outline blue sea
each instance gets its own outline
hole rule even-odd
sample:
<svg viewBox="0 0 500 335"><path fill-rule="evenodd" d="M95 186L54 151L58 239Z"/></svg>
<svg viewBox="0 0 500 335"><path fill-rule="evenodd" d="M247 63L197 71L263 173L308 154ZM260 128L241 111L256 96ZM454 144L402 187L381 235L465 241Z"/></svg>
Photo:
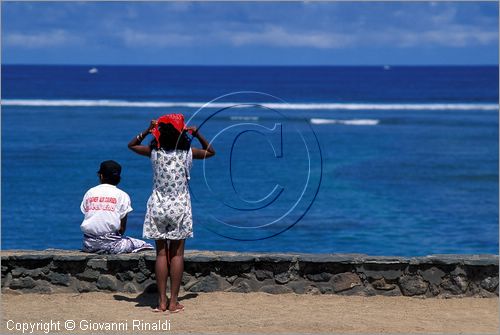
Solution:
<svg viewBox="0 0 500 335"><path fill-rule="evenodd" d="M83 194L98 183L96 172L101 161L113 158L123 166L121 188L131 196L134 211L129 215L127 235L141 238L143 220L152 184L151 165L147 158L136 155L127 148L128 141L146 128L151 120L167 113L183 113L189 124L198 126L202 134L211 141L217 153L212 159L194 162L190 181L195 237L187 241L186 249L326 253L357 253L412 256L439 253L498 253L498 164L499 158L498 67L396 66L353 67L135 66L35 66L7 65L2 67L1 249L81 248L81 214L79 207Z"/></svg>

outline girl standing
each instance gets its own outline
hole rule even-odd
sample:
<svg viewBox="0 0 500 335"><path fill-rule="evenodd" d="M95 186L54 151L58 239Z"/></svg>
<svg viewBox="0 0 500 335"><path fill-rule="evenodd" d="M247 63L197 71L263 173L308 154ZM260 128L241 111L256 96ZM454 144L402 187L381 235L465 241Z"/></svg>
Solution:
<svg viewBox="0 0 500 335"><path fill-rule="evenodd" d="M184 253L185 239L193 236L191 203L188 184L190 171L193 159L205 159L215 155L215 151L205 138L199 133L196 127L185 127L183 114L167 114L156 120L151 121L150 126L131 140L128 145L130 149L140 155L150 157L153 170L153 191L148 201L143 230L143 238L156 240L156 258L155 271L159 297L159 305L155 311L164 311L168 309L172 314L183 310L184 306L177 302L184 266ZM202 149L191 147L191 139L187 136L188 131L201 143ZM142 141L150 132L154 137L149 146L141 145ZM169 273L170 277L171 296L169 303L166 294L166 286Z"/></svg>

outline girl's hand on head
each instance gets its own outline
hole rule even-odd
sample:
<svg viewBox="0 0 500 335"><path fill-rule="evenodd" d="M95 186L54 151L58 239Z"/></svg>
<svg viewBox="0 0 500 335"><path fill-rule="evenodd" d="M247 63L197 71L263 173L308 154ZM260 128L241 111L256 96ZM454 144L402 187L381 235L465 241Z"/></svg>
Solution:
<svg viewBox="0 0 500 335"><path fill-rule="evenodd" d="M198 131L197 127L195 126L189 126L191 127L186 127L186 130L192 134L194 136L196 136Z"/></svg>
<svg viewBox="0 0 500 335"><path fill-rule="evenodd" d="M152 119L148 128L149 133L150 132L156 127L157 123L157 121L153 119L153 121Z"/></svg>

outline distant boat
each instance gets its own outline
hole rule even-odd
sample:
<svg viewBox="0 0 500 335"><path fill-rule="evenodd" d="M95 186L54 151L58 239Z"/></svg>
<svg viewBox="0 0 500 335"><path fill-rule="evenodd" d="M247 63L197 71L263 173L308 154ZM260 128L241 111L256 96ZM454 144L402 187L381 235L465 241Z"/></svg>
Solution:
<svg viewBox="0 0 500 335"><path fill-rule="evenodd" d="M392 68L388 65L384 65L383 68L385 70L389 70Z"/></svg>
<svg viewBox="0 0 500 335"><path fill-rule="evenodd" d="M92 68L88 71L88 73L93 74L94 74L98 73L98 69L94 67Z"/></svg>

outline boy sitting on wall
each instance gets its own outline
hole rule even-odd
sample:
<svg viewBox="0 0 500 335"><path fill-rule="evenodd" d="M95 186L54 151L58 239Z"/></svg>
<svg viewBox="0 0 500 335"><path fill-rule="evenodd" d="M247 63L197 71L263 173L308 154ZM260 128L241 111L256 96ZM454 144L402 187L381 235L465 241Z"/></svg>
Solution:
<svg viewBox="0 0 500 335"><path fill-rule="evenodd" d="M152 245L141 240L129 237L123 236L126 228L127 218L128 213L132 211L130 198L127 193L116 187L120 183L121 166L117 162L110 160L101 163L98 173L100 185L94 187L87 191L84 196L81 205L81 210L84 215L84 219L80 227L84 235L83 242L83 252L116 254L134 252L149 249L154 249Z"/></svg>

